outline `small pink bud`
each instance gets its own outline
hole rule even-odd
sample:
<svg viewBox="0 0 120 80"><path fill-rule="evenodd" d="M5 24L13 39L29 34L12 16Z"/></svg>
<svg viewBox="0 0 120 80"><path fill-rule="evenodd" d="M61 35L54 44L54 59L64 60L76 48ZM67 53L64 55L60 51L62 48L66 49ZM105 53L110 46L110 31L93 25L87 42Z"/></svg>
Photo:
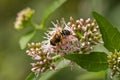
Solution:
<svg viewBox="0 0 120 80"><path fill-rule="evenodd" d="M89 24L87 24L86 27L89 28L92 26Z"/></svg>
<svg viewBox="0 0 120 80"><path fill-rule="evenodd" d="M81 29L81 25L78 25L78 29Z"/></svg>
<svg viewBox="0 0 120 80"><path fill-rule="evenodd" d="M86 21L86 23L90 23L90 19L89 17Z"/></svg>
<svg viewBox="0 0 120 80"><path fill-rule="evenodd" d="M43 66L40 71L43 72L46 70L45 66L44 68Z"/></svg>
<svg viewBox="0 0 120 80"><path fill-rule="evenodd" d="M70 17L70 21L73 22L74 21L73 17Z"/></svg>
<svg viewBox="0 0 120 80"><path fill-rule="evenodd" d="M84 23L84 19L80 18L80 22L83 24Z"/></svg>
<svg viewBox="0 0 120 80"><path fill-rule="evenodd" d="M78 20L76 20L76 23L79 24L81 22Z"/></svg>
<svg viewBox="0 0 120 80"><path fill-rule="evenodd" d="M74 24L72 24L72 27L76 27L76 25Z"/></svg>
<svg viewBox="0 0 120 80"><path fill-rule="evenodd" d="M33 67L36 66L36 63L31 63L31 64Z"/></svg>
<svg viewBox="0 0 120 80"><path fill-rule="evenodd" d="M81 27L84 32L88 29L84 26Z"/></svg>
<svg viewBox="0 0 120 80"><path fill-rule="evenodd" d="M30 51L28 50L26 51L27 55Z"/></svg>
<svg viewBox="0 0 120 80"><path fill-rule="evenodd" d="M97 29L95 28L94 27L93 32L97 32Z"/></svg>
<svg viewBox="0 0 120 80"><path fill-rule="evenodd" d="M35 46L35 43L32 42L31 45L34 46Z"/></svg>
<svg viewBox="0 0 120 80"><path fill-rule="evenodd" d="M96 26L96 29L99 29L99 26Z"/></svg>
<svg viewBox="0 0 120 80"><path fill-rule="evenodd" d="M42 65L43 63L43 61L38 62Z"/></svg>
<svg viewBox="0 0 120 80"><path fill-rule="evenodd" d="M43 62L46 63L47 61L48 60L44 59Z"/></svg>
<svg viewBox="0 0 120 80"><path fill-rule="evenodd" d="M40 60L43 59L39 56L35 56L34 59L36 60Z"/></svg>
<svg viewBox="0 0 120 80"><path fill-rule="evenodd" d="M34 51L34 48L30 48L31 51Z"/></svg>
<svg viewBox="0 0 120 80"><path fill-rule="evenodd" d="M95 26L95 23L91 23L91 26Z"/></svg>

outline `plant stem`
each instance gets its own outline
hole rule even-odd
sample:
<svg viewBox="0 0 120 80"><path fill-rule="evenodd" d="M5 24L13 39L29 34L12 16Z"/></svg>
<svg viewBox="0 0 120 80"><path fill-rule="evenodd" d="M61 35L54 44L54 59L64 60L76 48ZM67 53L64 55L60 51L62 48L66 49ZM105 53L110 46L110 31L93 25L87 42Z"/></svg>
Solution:
<svg viewBox="0 0 120 80"><path fill-rule="evenodd" d="M56 61L61 58L61 55L57 55L51 58L54 59L52 60Z"/></svg>
<svg viewBox="0 0 120 80"><path fill-rule="evenodd" d="M37 30L41 30L42 29L42 25L39 25L35 23L32 21L31 20L31 25Z"/></svg>

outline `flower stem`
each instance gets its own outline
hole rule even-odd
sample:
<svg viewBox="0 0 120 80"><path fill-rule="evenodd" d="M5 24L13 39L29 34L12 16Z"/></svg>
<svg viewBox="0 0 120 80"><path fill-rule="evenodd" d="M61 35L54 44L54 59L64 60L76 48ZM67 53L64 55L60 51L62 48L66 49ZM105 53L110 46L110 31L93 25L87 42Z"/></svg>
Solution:
<svg viewBox="0 0 120 80"><path fill-rule="evenodd" d="M51 58L54 59L52 60L56 61L61 58L61 55L57 55Z"/></svg>
<svg viewBox="0 0 120 80"><path fill-rule="evenodd" d="M42 25L39 25L35 23L32 21L31 20L31 25L37 30L41 30L42 29Z"/></svg>

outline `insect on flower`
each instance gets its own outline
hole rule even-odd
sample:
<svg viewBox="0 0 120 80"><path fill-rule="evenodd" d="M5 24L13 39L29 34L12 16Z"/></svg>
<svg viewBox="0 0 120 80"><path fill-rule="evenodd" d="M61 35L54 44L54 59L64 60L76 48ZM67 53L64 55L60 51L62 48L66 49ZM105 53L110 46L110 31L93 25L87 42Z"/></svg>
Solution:
<svg viewBox="0 0 120 80"><path fill-rule="evenodd" d="M70 35L71 33L69 30L65 29L61 30L57 30L51 39L50 42L51 45L56 46L60 41L61 43L61 40L65 37Z"/></svg>

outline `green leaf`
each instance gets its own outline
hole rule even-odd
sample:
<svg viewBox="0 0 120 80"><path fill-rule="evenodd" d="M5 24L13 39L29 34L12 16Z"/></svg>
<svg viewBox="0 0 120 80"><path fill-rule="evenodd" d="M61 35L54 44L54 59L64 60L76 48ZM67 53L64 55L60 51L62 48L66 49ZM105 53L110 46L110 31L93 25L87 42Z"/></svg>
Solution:
<svg viewBox="0 0 120 80"><path fill-rule="evenodd" d="M80 76L76 79L79 80L104 80L105 75L105 71L102 71L98 72L89 72L81 75L80 73Z"/></svg>
<svg viewBox="0 0 120 80"><path fill-rule="evenodd" d="M24 80L39 80L39 79L41 75L40 74L36 74L32 72L26 77L26 79Z"/></svg>
<svg viewBox="0 0 120 80"><path fill-rule="evenodd" d="M97 22L100 28L100 31L102 35L104 43L104 45L109 51L114 52L115 48L117 50L120 50L120 32L116 29L118 28L116 28L102 16L99 14L95 12L93 12L93 15Z"/></svg>
<svg viewBox="0 0 120 80"><path fill-rule="evenodd" d="M34 36L36 32L37 31L31 31L27 33L21 37L19 42L20 46L21 49L25 49L27 44L32 38Z"/></svg>
<svg viewBox="0 0 120 80"><path fill-rule="evenodd" d="M46 21L51 14L64 3L68 0L55 0L48 8L47 10L46 8L46 12L45 10L42 20L41 26L44 26L46 22Z"/></svg>
<svg viewBox="0 0 120 80"><path fill-rule="evenodd" d="M108 68L107 59L107 54L106 54L103 52L92 52L89 54L72 54L63 56L65 57L65 58L70 60L76 63L80 66L88 71L95 72L107 69Z"/></svg>
<svg viewBox="0 0 120 80"><path fill-rule="evenodd" d="M32 71L27 77L25 80L35 80L35 75Z"/></svg>

